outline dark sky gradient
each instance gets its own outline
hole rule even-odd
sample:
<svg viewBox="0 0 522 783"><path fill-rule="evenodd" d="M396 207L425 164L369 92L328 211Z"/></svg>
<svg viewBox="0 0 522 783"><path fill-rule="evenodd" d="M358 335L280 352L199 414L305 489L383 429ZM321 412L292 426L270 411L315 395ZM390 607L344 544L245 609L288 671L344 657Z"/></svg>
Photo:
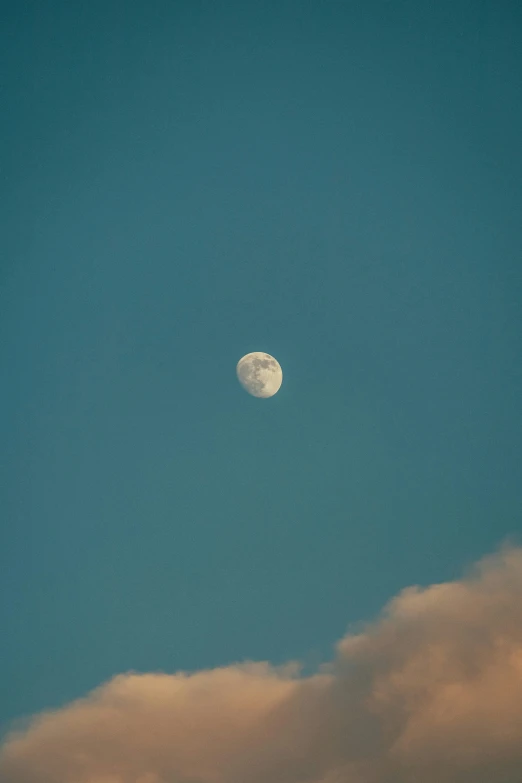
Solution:
<svg viewBox="0 0 522 783"><path fill-rule="evenodd" d="M117 672L206 668L246 658L318 662L351 623L372 617L389 597L406 585L452 579L467 564L522 530L522 155L522 5L516 1L361 2L22 2L3 5L1 44L0 340L1 400L0 722L75 698ZM271 352L283 366L284 386L270 401L250 398L236 382L235 364L242 355L255 350Z"/></svg>

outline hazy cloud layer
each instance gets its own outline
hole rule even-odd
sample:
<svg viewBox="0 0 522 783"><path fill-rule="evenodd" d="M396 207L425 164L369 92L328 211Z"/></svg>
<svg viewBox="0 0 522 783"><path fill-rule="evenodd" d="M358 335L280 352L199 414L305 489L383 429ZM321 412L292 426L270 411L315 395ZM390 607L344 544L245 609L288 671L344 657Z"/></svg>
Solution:
<svg viewBox="0 0 522 783"><path fill-rule="evenodd" d="M459 582L405 590L387 606L380 619L356 635L347 635L338 645L336 661L316 675L302 679L294 666L276 669L264 663L240 665L192 674L124 674L61 710L36 717L25 731L8 737L0 753L0 780L4 783L420 783L522 783L522 549L509 549L480 563L471 575Z"/></svg>

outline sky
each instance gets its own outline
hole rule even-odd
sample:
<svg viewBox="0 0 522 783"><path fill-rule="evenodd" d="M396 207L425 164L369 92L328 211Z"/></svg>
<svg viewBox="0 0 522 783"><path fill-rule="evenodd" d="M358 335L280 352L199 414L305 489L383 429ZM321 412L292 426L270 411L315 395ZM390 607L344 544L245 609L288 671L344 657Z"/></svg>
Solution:
<svg viewBox="0 0 522 783"><path fill-rule="evenodd" d="M511 697L522 694L522 515L522 155L522 6L514 0L354 0L350 2L159 0L132 3L17 0L2 5L0 163L0 704L1 783L267 783L382 783L415 780L481 783L468 753L448 771L432 765L454 735L432 724L449 692L473 751L499 739L480 769L502 783L518 783L522 760L503 737L491 737L492 704L510 726L522 717ZM236 363L251 350L271 353L283 366L283 386L270 400L250 397L237 382ZM424 690L415 666L434 657L444 696ZM165 745L147 744L134 767L127 748L147 734L149 715ZM229 715L230 733L218 740L200 711ZM63 746L77 743L83 766L65 770ZM194 747L168 726L203 726ZM462 670L486 671L480 690L462 682ZM84 742L74 734L76 711L95 731ZM323 715L330 739L302 718L301 713ZM412 710L408 728L396 728L406 702ZM463 725L462 704L484 724ZM370 710L361 738L353 715ZM102 752L95 732L108 727ZM255 728L245 733L251 703ZM283 667L299 660L299 675ZM449 672L439 658L458 662Z"/></svg>

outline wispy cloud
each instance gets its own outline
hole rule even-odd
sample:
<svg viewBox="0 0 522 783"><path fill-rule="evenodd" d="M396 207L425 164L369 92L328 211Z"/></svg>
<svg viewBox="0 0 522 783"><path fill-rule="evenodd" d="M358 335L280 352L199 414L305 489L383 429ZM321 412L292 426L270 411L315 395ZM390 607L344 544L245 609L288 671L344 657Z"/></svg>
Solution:
<svg viewBox="0 0 522 783"><path fill-rule="evenodd" d="M4 783L420 783L520 783L522 779L522 549L510 548L480 562L473 572L460 581L425 588L408 588L391 601L377 621L339 641L335 662L311 677L301 677L296 666L276 668L264 663L238 665L190 674L124 674L62 709L35 717L25 730L8 736L0 752L0 780Z"/></svg>

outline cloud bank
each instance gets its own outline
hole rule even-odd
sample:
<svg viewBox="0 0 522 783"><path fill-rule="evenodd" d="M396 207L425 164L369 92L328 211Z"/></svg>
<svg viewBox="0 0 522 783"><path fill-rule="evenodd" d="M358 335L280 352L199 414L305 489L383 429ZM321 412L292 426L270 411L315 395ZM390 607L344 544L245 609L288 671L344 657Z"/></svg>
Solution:
<svg viewBox="0 0 522 783"><path fill-rule="evenodd" d="M0 780L4 783L420 783L522 783L522 549L512 547L480 562L464 580L424 588L408 588L391 601L377 621L339 641L334 662L311 677L300 677L297 666L275 668L265 663L251 663L189 674L123 674L63 709L36 716L24 731L9 735L0 749Z"/></svg>

